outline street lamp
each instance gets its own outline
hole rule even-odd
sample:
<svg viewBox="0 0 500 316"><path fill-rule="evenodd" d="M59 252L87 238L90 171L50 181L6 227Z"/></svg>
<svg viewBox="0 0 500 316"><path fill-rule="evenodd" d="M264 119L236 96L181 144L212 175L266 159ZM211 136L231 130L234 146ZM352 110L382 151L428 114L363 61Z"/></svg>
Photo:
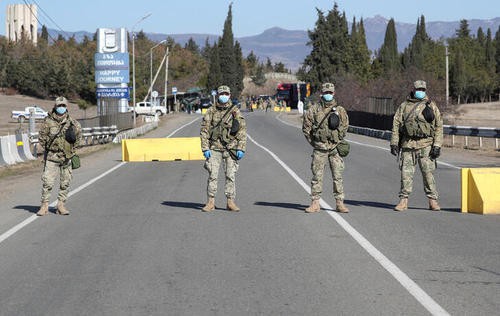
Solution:
<svg viewBox="0 0 500 316"><path fill-rule="evenodd" d="M151 109L153 109L153 99L152 95L153 89L153 85L152 66L152 61L153 57L152 53L153 49L166 42L166 38L165 40L163 40L152 47L150 49L150 93L151 91L150 97Z"/></svg>
<svg viewBox="0 0 500 316"><path fill-rule="evenodd" d="M132 36L132 64L133 87L133 126L135 129L136 125L136 93L135 72L135 35L134 30L137 25L144 20L149 17L153 13L148 13L150 14L145 15L134 24L131 30Z"/></svg>

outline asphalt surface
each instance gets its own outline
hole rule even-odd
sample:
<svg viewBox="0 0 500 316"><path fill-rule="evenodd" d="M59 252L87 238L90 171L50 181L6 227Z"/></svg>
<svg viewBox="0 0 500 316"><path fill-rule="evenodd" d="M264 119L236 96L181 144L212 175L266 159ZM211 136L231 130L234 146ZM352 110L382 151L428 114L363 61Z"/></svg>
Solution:
<svg viewBox="0 0 500 316"><path fill-rule="evenodd" d="M312 150L297 127L285 124L272 113L247 113L249 141L246 154L240 165L237 178L237 203L242 209L240 213L226 212L221 176L215 212L205 213L199 211L205 202L206 174L201 161L122 163L120 147L95 154L82 161L83 168L76 170L69 202L70 216L50 215L33 219L38 208L40 187L39 174L29 176L7 186L0 180L0 315L425 315L442 312L454 315L498 315L500 307L500 217L460 213L460 159L449 157L454 165L439 165L436 176L443 212L428 211L420 175L417 170L409 210L401 213L391 210L398 200L399 176L396 160L387 150L387 142L350 134L351 152L345 161L344 183L349 214L334 213L328 209L316 214L305 214L303 210L310 203L307 188L311 179L310 164ZM199 116L180 115L178 119L150 133L146 137L178 137L199 136ZM370 253L340 224L343 220L385 257L385 261ZM327 171L324 183L323 206L334 205L331 176ZM26 220L32 221L13 232L12 228ZM447 162L446 150L441 161Z"/></svg>

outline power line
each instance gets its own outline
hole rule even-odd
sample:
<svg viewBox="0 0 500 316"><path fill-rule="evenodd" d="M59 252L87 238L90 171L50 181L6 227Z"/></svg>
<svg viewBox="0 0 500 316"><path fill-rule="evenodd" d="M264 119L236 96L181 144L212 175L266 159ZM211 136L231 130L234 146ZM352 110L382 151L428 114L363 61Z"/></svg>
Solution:
<svg viewBox="0 0 500 316"><path fill-rule="evenodd" d="M51 18L35 0L32 0L37 6L40 10L45 16L47 18L68 38L69 38L69 35ZM32 14L40 25L43 26L38 17L34 13L31 8L31 5L26 1L28 0L23 0L23 1L29 8ZM48 35L54 43L57 40L55 39L50 34L49 32Z"/></svg>
<svg viewBox="0 0 500 316"><path fill-rule="evenodd" d="M32 0L38 7L47 18L63 33L65 34L68 39L69 39L69 35L51 18L43 9L37 2L36 0Z"/></svg>
<svg viewBox="0 0 500 316"><path fill-rule="evenodd" d="M34 13L30 4L28 4L26 0L23 0L23 1L29 9L30 10L31 14L37 21L37 23L41 25L40 20L39 20L37 15ZM48 34L51 39L55 42L55 39L49 34Z"/></svg>

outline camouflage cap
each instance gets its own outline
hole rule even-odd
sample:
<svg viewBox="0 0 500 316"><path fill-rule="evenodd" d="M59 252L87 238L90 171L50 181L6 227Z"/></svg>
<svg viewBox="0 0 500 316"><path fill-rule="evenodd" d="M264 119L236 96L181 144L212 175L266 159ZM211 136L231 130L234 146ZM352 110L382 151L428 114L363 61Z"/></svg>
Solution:
<svg viewBox="0 0 500 316"><path fill-rule="evenodd" d="M220 86L219 85L217 92L219 93L217 94L225 93L229 93L230 95L230 88L228 86L224 85Z"/></svg>
<svg viewBox="0 0 500 316"><path fill-rule="evenodd" d="M323 93L327 92L331 92L334 93L335 91L335 87L333 83L324 83L322 86L321 92Z"/></svg>
<svg viewBox="0 0 500 316"><path fill-rule="evenodd" d="M418 80L414 82L414 88L417 89L426 89L426 82L422 80Z"/></svg>
<svg viewBox="0 0 500 316"><path fill-rule="evenodd" d="M55 103L56 106L61 105L67 105L68 103L67 99L65 97L61 96L60 96L56 98Z"/></svg>

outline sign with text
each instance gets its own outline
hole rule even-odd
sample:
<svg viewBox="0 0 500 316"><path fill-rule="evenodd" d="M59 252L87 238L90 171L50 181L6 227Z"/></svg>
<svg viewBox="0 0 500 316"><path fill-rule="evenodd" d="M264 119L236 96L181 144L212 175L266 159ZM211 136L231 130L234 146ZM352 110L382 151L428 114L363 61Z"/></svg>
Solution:
<svg viewBox="0 0 500 316"><path fill-rule="evenodd" d="M112 83L116 84L129 82L129 57L128 53L95 53L94 57L95 61L95 82L98 84L107 84Z"/></svg>
<svg viewBox="0 0 500 316"><path fill-rule="evenodd" d="M95 63L95 69L129 69L129 53L95 53L94 57Z"/></svg>
<svg viewBox="0 0 500 316"><path fill-rule="evenodd" d="M125 98L129 99L129 89L127 88L96 88L97 98L118 98L120 99Z"/></svg>
<svg viewBox="0 0 500 316"><path fill-rule="evenodd" d="M128 83L129 81L129 70L97 70L96 68L95 75L95 81L97 84L114 83L118 84L121 83Z"/></svg>

